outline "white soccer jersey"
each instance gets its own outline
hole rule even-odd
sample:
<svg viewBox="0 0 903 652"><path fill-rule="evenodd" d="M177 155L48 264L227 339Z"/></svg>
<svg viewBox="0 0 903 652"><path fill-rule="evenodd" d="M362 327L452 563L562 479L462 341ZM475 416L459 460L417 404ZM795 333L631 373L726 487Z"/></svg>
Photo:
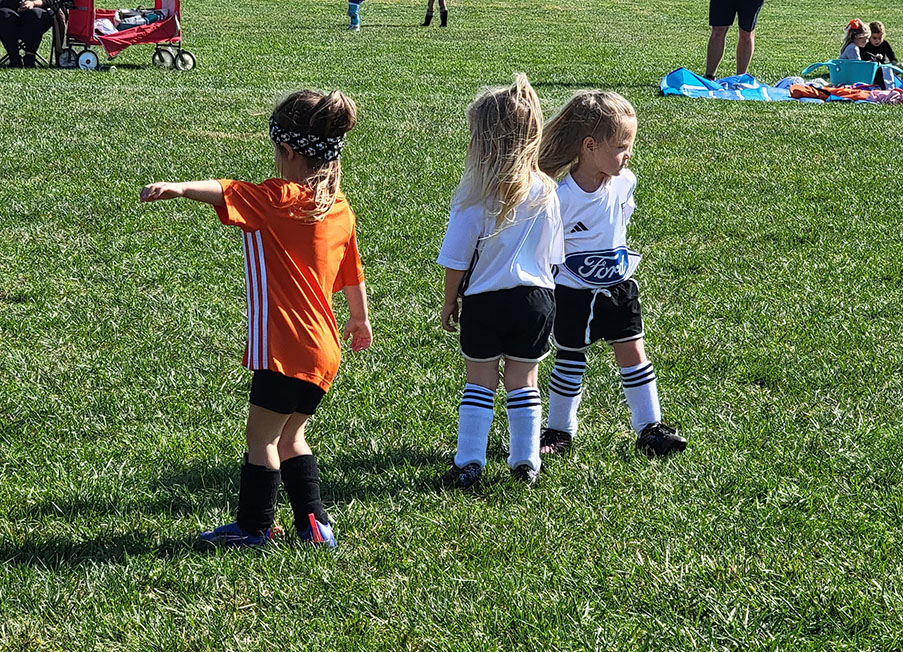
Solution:
<svg viewBox="0 0 903 652"><path fill-rule="evenodd" d="M544 188L540 179L536 178L527 200L515 208L512 222L497 230L495 217L488 215L483 205L461 207L453 202L448 226L437 262L445 268L468 271L464 283L464 295L469 295L524 286L554 288L555 282L551 266L562 263L564 259L562 227L558 200L554 192L545 202L541 201Z"/></svg>
<svg viewBox="0 0 903 652"><path fill-rule="evenodd" d="M611 286L630 278L639 264L640 255L627 247L626 230L635 206L633 195L636 185L636 177L630 170L625 169L617 176L613 177L594 192L588 193L581 189L569 174L563 178L558 187L558 195L564 232L565 260L557 269L556 284L577 289L593 289Z"/></svg>

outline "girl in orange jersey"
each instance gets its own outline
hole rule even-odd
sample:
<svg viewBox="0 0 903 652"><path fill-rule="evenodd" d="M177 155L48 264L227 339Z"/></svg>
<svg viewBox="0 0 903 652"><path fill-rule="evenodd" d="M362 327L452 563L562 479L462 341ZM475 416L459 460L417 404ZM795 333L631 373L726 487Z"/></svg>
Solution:
<svg viewBox="0 0 903 652"><path fill-rule="evenodd" d="M327 94L307 90L293 93L275 108L269 122L279 176L259 184L232 180L211 180L180 183L158 182L141 189L142 202L184 197L213 205L222 223L239 227L243 233L248 321L248 339L243 365L254 371L246 429L247 451L241 470L239 502L236 521L200 535L201 542L226 546L260 546L273 539L275 504L280 481L284 486L294 513L299 538L334 548L336 541L321 500L317 462L304 436L305 425L334 379L340 362L339 332L331 306L332 293L343 289L351 315L345 325L343 339L351 338L352 351L365 350L372 342L364 279L356 241L354 216L339 186L341 153L345 135L357 123L355 102L338 91Z"/></svg>

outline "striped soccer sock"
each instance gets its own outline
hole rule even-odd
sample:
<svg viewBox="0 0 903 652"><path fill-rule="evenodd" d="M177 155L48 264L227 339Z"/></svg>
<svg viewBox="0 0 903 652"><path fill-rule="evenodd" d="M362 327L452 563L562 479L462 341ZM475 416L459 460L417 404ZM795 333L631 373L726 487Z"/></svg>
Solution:
<svg viewBox="0 0 903 652"><path fill-rule="evenodd" d="M494 401L495 392L485 387L474 384L467 383L464 388L459 408L458 439L457 451L454 461L459 468L463 468L467 464L475 462L479 464L481 468L485 466L488 437L493 417Z"/></svg>
<svg viewBox="0 0 903 652"><path fill-rule="evenodd" d="M538 387L525 387L508 392L506 401L510 440L510 448L508 464L512 470L523 464L528 464L535 472L540 470L539 441L542 413L540 393Z"/></svg>
<svg viewBox="0 0 903 652"><path fill-rule="evenodd" d="M582 396L582 382L586 367L586 356L584 352L559 350L556 355L556 363L549 380L549 405L548 424L549 428L575 435L578 427L577 412Z"/></svg>
<svg viewBox="0 0 903 652"><path fill-rule="evenodd" d="M656 376L651 362L647 360L637 365L621 368L620 372L624 394L631 411L633 428L638 434L648 424L661 422L661 416L659 399L657 389Z"/></svg>

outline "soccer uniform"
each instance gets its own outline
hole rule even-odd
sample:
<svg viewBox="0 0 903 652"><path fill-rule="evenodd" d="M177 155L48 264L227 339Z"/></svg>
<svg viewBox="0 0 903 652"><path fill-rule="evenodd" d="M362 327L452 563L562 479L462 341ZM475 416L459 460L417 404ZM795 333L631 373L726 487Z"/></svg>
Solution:
<svg viewBox="0 0 903 652"><path fill-rule="evenodd" d="M248 325L244 366L256 372L252 388L252 403L283 413L302 411L287 403L279 395L301 393L300 407L309 407L312 397L318 395L309 386L319 390L319 397L328 390L338 370L341 356L338 327L332 309L332 294L347 286L360 285L364 277L356 241L355 218L343 194L339 192L334 205L321 222L307 223L295 218L312 206L311 189L305 186L282 179L270 179L260 184L220 179L225 205L215 209L223 224L237 226L243 231Z"/></svg>
<svg viewBox="0 0 903 652"><path fill-rule="evenodd" d="M555 367L550 378L549 428L574 435L577 429L577 410L582 394L582 382L586 367L586 350L599 339L614 344L643 338L643 324L637 283L632 277L640 261L640 255L627 247L626 230L635 208L633 196L637 179L630 170L625 169L592 192L585 192L569 174L559 184L558 191L565 236L565 261L556 269L556 315L553 336L557 350ZM648 360L638 365L621 369L624 392L632 411L634 428L639 432L646 426L661 420L654 370Z"/></svg>
<svg viewBox="0 0 903 652"><path fill-rule="evenodd" d="M525 362L538 362L549 352L548 340L554 316L554 281L552 266L563 261L562 227L557 196L545 196L544 184L537 176L526 201L516 207L508 222L498 229L495 219L483 205L462 206L458 201L453 203L448 226L437 262L445 268L467 272L461 287L460 344L462 354L471 361L493 361L502 358ZM509 466L514 470L524 465L535 471L540 470L539 433L541 422L541 398L537 387L523 387L508 392L506 399L510 438ZM458 442L455 464L459 469L474 463L484 467L489 433L493 416L495 390L469 383L464 388L459 409Z"/></svg>
<svg viewBox="0 0 903 652"><path fill-rule="evenodd" d="M437 262L445 268L467 271L461 289L463 296L461 314L461 351L466 358L477 361L489 361L505 357L522 361L540 361L548 352L548 338L554 312L552 266L562 262L563 247L561 222L557 198L553 194L544 204L540 202L543 184L536 178L527 201L516 207L509 222L498 228L494 217L481 205L464 206L453 204L447 230Z"/></svg>

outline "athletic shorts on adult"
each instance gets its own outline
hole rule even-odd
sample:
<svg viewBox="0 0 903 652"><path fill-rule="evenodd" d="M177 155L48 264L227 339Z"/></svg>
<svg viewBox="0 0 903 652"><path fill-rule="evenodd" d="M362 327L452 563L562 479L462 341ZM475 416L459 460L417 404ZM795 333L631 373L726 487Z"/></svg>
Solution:
<svg viewBox="0 0 903 652"><path fill-rule="evenodd" d="M750 32L755 29L759 12L763 5L764 0L710 0L709 15L709 25L717 27L727 27L733 24L736 16L739 28Z"/></svg>
<svg viewBox="0 0 903 652"><path fill-rule="evenodd" d="M555 290L556 314L554 325L554 340L557 348L578 351L584 350L598 340L614 343L634 340L643 337L643 324L637 284L635 280L629 279L608 288L592 290L557 286Z"/></svg>
<svg viewBox="0 0 903 652"><path fill-rule="evenodd" d="M511 360L528 362L539 361L547 355L550 347L549 338L555 315L554 295L552 289L530 286L522 286L514 288L463 296L460 320L460 343L462 354L468 359L475 361L491 361L504 357Z"/></svg>

